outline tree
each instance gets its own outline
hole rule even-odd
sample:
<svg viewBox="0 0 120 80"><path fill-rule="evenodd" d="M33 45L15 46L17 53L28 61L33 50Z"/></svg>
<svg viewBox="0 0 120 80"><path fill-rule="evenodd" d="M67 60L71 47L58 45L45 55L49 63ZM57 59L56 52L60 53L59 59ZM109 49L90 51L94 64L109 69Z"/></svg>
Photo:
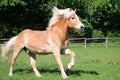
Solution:
<svg viewBox="0 0 120 80"><path fill-rule="evenodd" d="M97 12L96 10L93 16L93 19L91 21L94 27L94 29L99 29L103 32L105 37L107 37L107 33L111 32L110 31L114 32L115 31L119 31L120 27L119 29L120 23L120 19L119 21L120 14L119 16L120 12L120 8L119 10L120 6L119 5L120 3L116 0L112 1L114 0L109 0L109 2L108 2L102 6L100 6L97 8Z"/></svg>
<svg viewBox="0 0 120 80"><path fill-rule="evenodd" d="M120 28L119 29L120 23L120 19L119 21L120 13L120 1L118 0L1 0L0 3L0 38L11 37L18 34L18 33L24 29L28 28L33 29L43 30L46 29L47 25L49 20L52 15L51 8L54 6L56 6L60 8L70 8L77 9L77 13L79 17L80 15L80 20L84 23L86 28L85 32L81 35L79 34L82 34L73 30L69 31L74 35L69 35L72 37L93 37L92 34L98 31L95 30L101 31L104 36L105 37L109 36L108 33L115 34L113 33L117 34L114 36L119 36L119 32Z"/></svg>
<svg viewBox="0 0 120 80"><path fill-rule="evenodd" d="M47 27L48 21L51 15L52 15L51 8L54 6L52 5L56 5L56 2L55 1L47 0L47 4L45 0L40 1L38 0L11 0L12 1L7 0L3 0L1 1L0 2L0 28L3 29L1 32L2 35L0 35L1 39L3 37L10 37L17 34L22 30L27 28L34 29L38 29L43 30ZM4 31L3 26L3 24L5 28L6 27ZM5 35L8 34L10 35Z"/></svg>

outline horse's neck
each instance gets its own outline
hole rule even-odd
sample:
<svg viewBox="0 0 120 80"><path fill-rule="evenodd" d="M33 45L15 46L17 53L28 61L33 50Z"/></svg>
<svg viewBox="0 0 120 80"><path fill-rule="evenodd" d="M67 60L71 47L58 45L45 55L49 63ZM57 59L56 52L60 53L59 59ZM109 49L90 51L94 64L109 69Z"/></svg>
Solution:
<svg viewBox="0 0 120 80"><path fill-rule="evenodd" d="M63 39L66 39L67 35L68 28L66 23L66 19L62 18L58 21L53 25L52 25L51 29L52 27L55 31L56 29L56 34L60 35Z"/></svg>

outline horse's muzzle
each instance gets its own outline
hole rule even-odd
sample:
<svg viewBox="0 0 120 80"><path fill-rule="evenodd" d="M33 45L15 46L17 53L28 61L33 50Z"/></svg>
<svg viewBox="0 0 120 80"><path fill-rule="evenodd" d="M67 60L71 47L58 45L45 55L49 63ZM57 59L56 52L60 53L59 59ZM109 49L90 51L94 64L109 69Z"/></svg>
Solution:
<svg viewBox="0 0 120 80"><path fill-rule="evenodd" d="M84 29L84 25L82 25L79 30L80 32L84 32L85 28Z"/></svg>

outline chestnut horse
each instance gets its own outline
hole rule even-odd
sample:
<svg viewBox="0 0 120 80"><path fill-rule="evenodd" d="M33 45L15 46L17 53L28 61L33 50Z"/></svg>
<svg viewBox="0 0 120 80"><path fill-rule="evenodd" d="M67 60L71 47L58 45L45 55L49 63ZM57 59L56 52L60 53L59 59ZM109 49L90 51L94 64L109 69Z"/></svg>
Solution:
<svg viewBox="0 0 120 80"><path fill-rule="evenodd" d="M53 12L55 12L54 15L58 16L57 17L55 21L53 23L52 19L49 24L50 24L49 29L43 31L33 30L28 29L24 30L21 32L16 36L10 39L7 43L3 45L2 50L2 56L6 61L7 59L7 57L11 50L13 49L14 52L10 62L10 69L9 76L12 76L13 72L13 66L17 57L21 50L26 49L27 53L29 54L30 58L31 65L35 74L37 77L41 77L41 75L36 67L36 54L41 54L41 55L53 53L58 64L61 72L62 77L65 79L69 79L69 78L66 74L64 70L63 64L61 59L60 52L63 48L64 50L66 45L67 39L67 32L69 28L73 28L81 30L83 27L84 26L79 19L79 18L74 10L67 8L69 9L62 10L65 11L61 14L63 15L56 15L56 9L55 8ZM68 65L68 69L71 68L71 64L72 66L74 62L73 62L69 64ZM66 49L65 52L68 53L69 53L69 49Z"/></svg>

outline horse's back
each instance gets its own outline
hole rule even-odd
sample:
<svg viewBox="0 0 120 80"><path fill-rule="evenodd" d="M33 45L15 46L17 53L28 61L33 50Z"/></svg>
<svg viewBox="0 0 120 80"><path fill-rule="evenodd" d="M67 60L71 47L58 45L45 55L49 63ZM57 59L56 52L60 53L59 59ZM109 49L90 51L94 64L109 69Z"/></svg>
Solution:
<svg viewBox="0 0 120 80"><path fill-rule="evenodd" d="M36 30L26 29L22 31L18 34L18 37L30 38L30 37L34 38L35 37L39 38L40 37L44 37L42 36L46 37L47 35L47 31L45 29L44 31Z"/></svg>
<svg viewBox="0 0 120 80"><path fill-rule="evenodd" d="M49 36L47 30L43 31L37 30L33 30L28 29L24 30L18 34L18 40L22 39L21 40L23 41L20 41L24 44L24 48L25 47L31 51L37 53L46 52L50 52L51 50L49 46Z"/></svg>

